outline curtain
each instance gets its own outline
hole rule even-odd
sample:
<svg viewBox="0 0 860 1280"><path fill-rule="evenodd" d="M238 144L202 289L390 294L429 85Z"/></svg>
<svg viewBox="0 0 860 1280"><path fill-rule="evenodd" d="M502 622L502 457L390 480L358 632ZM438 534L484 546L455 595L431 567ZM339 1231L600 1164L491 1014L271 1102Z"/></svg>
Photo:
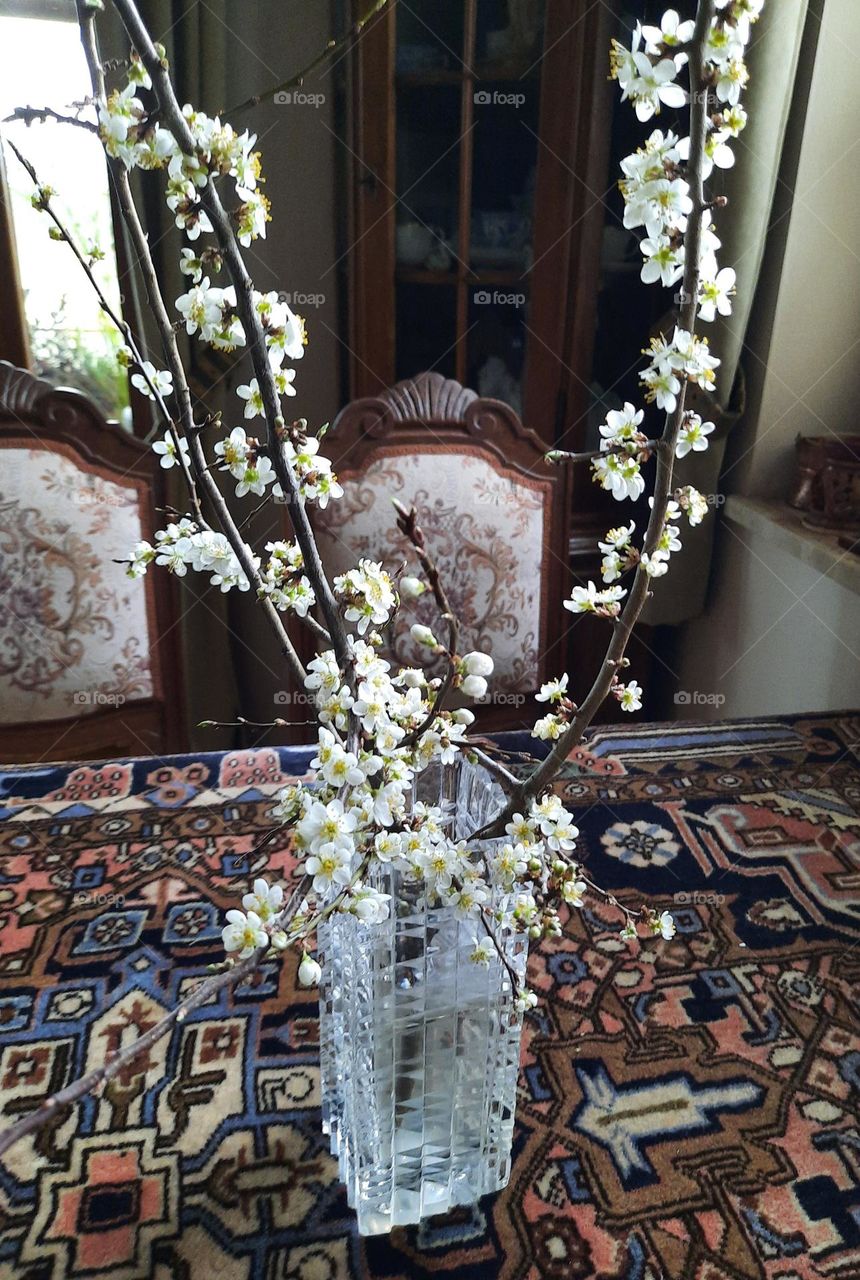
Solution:
<svg viewBox="0 0 860 1280"><path fill-rule="evenodd" d="M696 529L684 528L684 552L673 561L671 576L653 583L654 596L643 617L650 624L678 624L700 614L705 606L714 539L721 499L720 479L729 433L745 412L742 353L769 233L809 0L769 0L755 28L747 59L751 78L743 100L750 121L734 145L736 164L729 172L715 171L708 185L713 193L726 195L730 203L725 211L717 211L715 221L723 246L719 254L721 266L735 266L738 278L732 316L703 327L721 363L718 373L718 401L703 395L693 406L716 424L707 452L691 454L676 464L677 485L691 484L711 499L712 512Z"/></svg>

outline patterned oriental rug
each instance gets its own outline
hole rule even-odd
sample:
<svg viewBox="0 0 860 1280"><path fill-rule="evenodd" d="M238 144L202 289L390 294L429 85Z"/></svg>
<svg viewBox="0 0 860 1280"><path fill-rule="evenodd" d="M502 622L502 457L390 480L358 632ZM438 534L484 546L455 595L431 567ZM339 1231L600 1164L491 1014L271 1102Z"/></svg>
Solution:
<svg viewBox="0 0 860 1280"><path fill-rule="evenodd" d="M573 915L562 938L534 955L531 976L544 997L525 1030L513 1172L508 1190L476 1206L385 1237L359 1239L320 1129L315 995L296 988L294 960L201 1010L104 1091L7 1153L0 1165L0 1276L17 1280L149 1280L497 1280L806 1280L860 1276L860 715L835 716L597 730L571 761L558 789L577 812L590 873L625 896L673 910L678 932L672 943L629 947L617 938L617 921L600 907ZM254 842L270 825L271 796L309 757L292 750L255 750L224 755L30 768L0 778L0 1125L5 1125L154 1022L218 960L223 913L270 863L287 874L292 864L285 838L255 857Z"/></svg>

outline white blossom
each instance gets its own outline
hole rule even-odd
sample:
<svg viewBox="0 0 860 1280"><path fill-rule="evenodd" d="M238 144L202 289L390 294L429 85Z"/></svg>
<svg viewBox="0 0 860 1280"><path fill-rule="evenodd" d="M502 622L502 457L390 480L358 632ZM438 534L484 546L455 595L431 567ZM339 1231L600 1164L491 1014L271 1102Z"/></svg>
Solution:
<svg viewBox="0 0 860 1280"><path fill-rule="evenodd" d="M594 613L611 617L617 616L620 607L619 602L626 594L626 590L620 587L614 586L599 590L592 581L588 581L587 587L575 586L572 591L570 599L563 601L563 607L574 613Z"/></svg>
<svg viewBox="0 0 860 1280"><path fill-rule="evenodd" d="M488 682L483 676L475 675L467 675L463 680L461 684L461 689L466 696L475 699L480 699L486 696L488 688Z"/></svg>
<svg viewBox="0 0 860 1280"><path fill-rule="evenodd" d="M675 453L677 458L683 458L690 452L704 452L708 447L708 437L715 429L714 424L710 422L703 422L700 416L694 413L687 413L680 431Z"/></svg>
<svg viewBox="0 0 860 1280"><path fill-rule="evenodd" d="M542 740L556 740L560 737L566 726L566 722L554 713L550 713L536 721L532 730L532 736Z"/></svg>
<svg viewBox="0 0 860 1280"><path fill-rule="evenodd" d="M699 297L699 318L707 322L713 321L718 313L724 316L730 315L732 310L731 298L735 290L736 273L733 268L726 267L721 270L711 279L706 278L701 281Z"/></svg>
<svg viewBox="0 0 860 1280"><path fill-rule="evenodd" d="M185 322L186 331L190 336L199 330L201 339L208 340L214 332L217 324L221 321L222 290L210 287L209 278L205 276L199 284L193 285L191 289L176 300L176 307Z"/></svg>
<svg viewBox="0 0 860 1280"><path fill-rule="evenodd" d="M174 465L178 465L180 456L187 461L189 446L188 441L183 437L177 437L179 444L179 452L177 450L174 436L169 431L164 433L162 440L154 442L152 446L153 452L160 456L160 466L164 469L171 469Z"/></svg>
<svg viewBox="0 0 860 1280"><path fill-rule="evenodd" d="M642 688L637 681L632 680L626 684L619 686L618 700L622 710L629 712L634 712L641 709L642 705Z"/></svg>
<svg viewBox="0 0 860 1280"><path fill-rule="evenodd" d="M231 909L226 914L227 925L222 929L222 940L225 950L229 953L236 952L238 960L244 959L260 948L268 944L268 935L259 916L251 910L247 914L237 909Z"/></svg>
<svg viewBox="0 0 860 1280"><path fill-rule="evenodd" d="M461 658L461 666L466 675L484 677L488 677L493 673L494 667L493 659L489 654L478 651L472 651Z"/></svg>
<svg viewBox="0 0 860 1280"><path fill-rule="evenodd" d="M678 12L672 8L663 13L660 28L650 25L642 25L641 33L645 43L645 53L658 58L663 51L671 52L672 47L687 43L692 39L695 25L693 20L681 21ZM680 68L686 61L686 53L673 54L676 67Z"/></svg>
<svg viewBox="0 0 860 1280"><path fill-rule="evenodd" d="M157 370L151 362L143 361L141 365L141 372L132 374L131 379L132 385L149 399L155 401L156 393L164 397L173 395L173 387L172 372L164 370Z"/></svg>
<svg viewBox="0 0 860 1280"><path fill-rule="evenodd" d="M282 887L278 885L270 886L263 877L255 879L252 892L243 896L242 901L246 911L255 913L258 919L264 924L270 923L282 908L284 895Z"/></svg>
<svg viewBox="0 0 860 1280"><path fill-rule="evenodd" d="M640 247L645 259L641 272L641 280L647 284L659 282L666 287L672 286L682 277L684 266L684 246L675 242L666 235L661 235L653 239L646 238L641 241Z"/></svg>
<svg viewBox="0 0 860 1280"><path fill-rule="evenodd" d="M676 928L672 915L668 910L664 910L651 924L651 929L653 933L661 935L664 940L670 940L675 936Z"/></svg>
<svg viewBox="0 0 860 1280"><path fill-rule="evenodd" d="M561 677L542 684L539 693L535 695L536 701L545 702L556 702L566 695L568 686L569 677L566 672Z"/></svg>

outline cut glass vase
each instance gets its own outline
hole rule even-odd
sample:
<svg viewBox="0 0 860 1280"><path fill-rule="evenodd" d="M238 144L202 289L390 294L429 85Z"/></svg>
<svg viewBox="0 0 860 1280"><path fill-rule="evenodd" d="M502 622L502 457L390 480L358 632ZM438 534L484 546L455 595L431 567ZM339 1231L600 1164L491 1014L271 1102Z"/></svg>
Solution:
<svg viewBox="0 0 860 1280"><path fill-rule="evenodd" d="M332 915L317 931L323 971L320 994L320 1041L323 1122L362 1235L380 1234L476 1200L505 1186L509 1178L522 1022L510 973L523 980L528 940L505 925L495 930L506 964L494 946L488 966L470 959L477 944L488 937L479 916L463 918L450 906L427 906L421 883L413 883L389 867L378 866L367 882L391 896L391 915L383 924L366 925L349 915ZM462 760L451 766L432 766L417 778L412 800L443 806L452 838L467 838L499 813L505 798L489 772ZM505 893L494 884L491 906L500 906ZM495 841L474 847L489 852Z"/></svg>

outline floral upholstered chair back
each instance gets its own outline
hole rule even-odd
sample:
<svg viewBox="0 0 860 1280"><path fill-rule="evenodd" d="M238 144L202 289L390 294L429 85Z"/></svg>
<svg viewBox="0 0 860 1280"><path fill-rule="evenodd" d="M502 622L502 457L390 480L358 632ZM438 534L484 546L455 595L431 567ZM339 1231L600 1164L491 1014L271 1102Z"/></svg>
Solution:
<svg viewBox="0 0 860 1280"><path fill-rule="evenodd" d="M153 478L145 450L116 425L106 423L82 395L56 390L26 372L0 361L0 758L19 760L109 754L111 750L137 755L165 747L166 733L163 685L154 654L160 607L152 586L130 581L121 562L135 543L150 535L149 514L153 505Z"/></svg>
<svg viewBox="0 0 860 1280"><path fill-rule="evenodd" d="M563 472L543 463L544 444L501 402L479 399L475 393L434 373L398 384L378 397L353 402L337 417L329 437L329 450L345 494L315 517L326 567L337 574L351 567L362 557L382 561L390 572L406 565L411 573L421 572L411 547L397 529L391 498L416 507L428 548L461 624L460 652L476 648L493 655L495 694L534 693L543 679L553 638L548 606L552 585L565 570ZM398 612L390 640L392 657L401 664L424 665L426 660L409 634L413 621L437 625L436 607L429 591Z"/></svg>

